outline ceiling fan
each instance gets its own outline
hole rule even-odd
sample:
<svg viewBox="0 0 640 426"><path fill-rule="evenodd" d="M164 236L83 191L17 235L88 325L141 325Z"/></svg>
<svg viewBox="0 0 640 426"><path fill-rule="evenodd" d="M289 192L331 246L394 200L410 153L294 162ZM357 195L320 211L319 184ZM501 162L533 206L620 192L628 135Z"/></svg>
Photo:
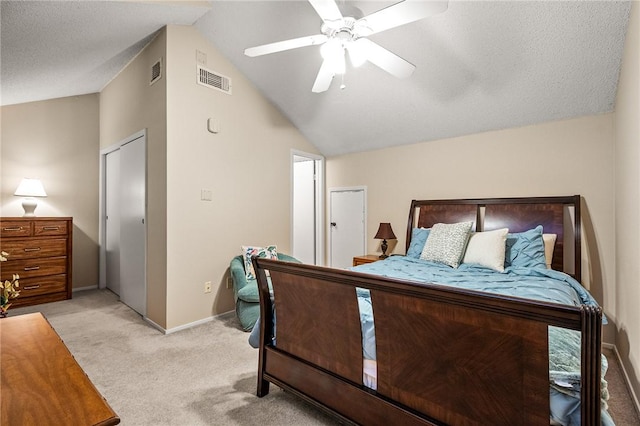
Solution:
<svg viewBox="0 0 640 426"><path fill-rule="evenodd" d="M321 53L324 59L312 88L312 92L319 93L328 89L334 76L345 72L345 56L347 51L353 65L357 67L367 60L387 72L399 78L406 78L413 73L415 66L365 37L373 34L416 21L447 10L448 1L405 0L363 17L351 16L343 16L337 5L335 0L308 0L323 21L319 34L266 44L245 49L245 55L254 57L312 45L321 45Z"/></svg>

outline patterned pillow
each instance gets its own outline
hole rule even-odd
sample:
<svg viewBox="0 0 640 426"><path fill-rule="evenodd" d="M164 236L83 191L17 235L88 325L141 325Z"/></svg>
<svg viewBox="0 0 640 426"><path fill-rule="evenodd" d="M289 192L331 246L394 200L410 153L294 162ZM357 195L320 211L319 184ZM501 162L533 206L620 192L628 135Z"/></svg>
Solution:
<svg viewBox="0 0 640 426"><path fill-rule="evenodd" d="M471 233L463 259L463 263L470 263L486 267L500 272L504 272L506 238L508 233L508 228L496 229L498 230Z"/></svg>
<svg viewBox="0 0 640 426"><path fill-rule="evenodd" d="M274 259L277 260L277 245L273 245L265 248L259 247L246 246L242 246L242 253L244 261L244 266L247 280L254 279L256 278L255 273L251 259L255 255L262 258Z"/></svg>
<svg viewBox="0 0 640 426"><path fill-rule="evenodd" d="M457 268L465 251L467 242L473 222L469 221L452 224L444 224L440 223L436 224L432 227L419 259L445 264Z"/></svg>
<svg viewBox="0 0 640 426"><path fill-rule="evenodd" d="M430 232L430 228L412 228L412 235L410 245L407 251L406 256L411 257L418 259L420 257L428 236Z"/></svg>
<svg viewBox="0 0 640 426"><path fill-rule="evenodd" d="M547 268L544 243L543 238L543 227L539 225L535 228L521 233L511 233L507 235L506 244L505 263L505 267L518 267Z"/></svg>

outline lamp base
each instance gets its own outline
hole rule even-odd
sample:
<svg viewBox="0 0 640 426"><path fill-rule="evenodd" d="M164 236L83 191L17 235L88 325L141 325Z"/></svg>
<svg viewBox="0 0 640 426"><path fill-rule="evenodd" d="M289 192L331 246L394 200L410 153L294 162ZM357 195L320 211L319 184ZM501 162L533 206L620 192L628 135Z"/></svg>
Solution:
<svg viewBox="0 0 640 426"><path fill-rule="evenodd" d="M23 208L25 212L23 216L24 217L35 217L35 212L34 214L35 209L37 206L37 201L33 198L24 198L22 204Z"/></svg>
<svg viewBox="0 0 640 426"><path fill-rule="evenodd" d="M382 259L389 257L388 256L386 253L388 246L386 239L383 239L382 243L381 244L382 254L378 257Z"/></svg>

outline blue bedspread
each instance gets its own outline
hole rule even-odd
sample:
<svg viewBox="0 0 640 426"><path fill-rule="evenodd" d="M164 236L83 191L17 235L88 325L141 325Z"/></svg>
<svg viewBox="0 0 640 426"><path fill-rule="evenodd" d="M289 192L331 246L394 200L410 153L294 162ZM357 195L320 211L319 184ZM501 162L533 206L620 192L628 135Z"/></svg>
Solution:
<svg viewBox="0 0 640 426"><path fill-rule="evenodd" d="M597 306L597 302L593 298L577 281L564 273L552 270L539 268L518 268L508 267L503 274L489 269L468 264L462 264L457 270L445 265L403 256L392 256L384 260L352 267L354 271L422 283L445 284L467 289L494 293L567 305L578 306L582 304Z"/></svg>

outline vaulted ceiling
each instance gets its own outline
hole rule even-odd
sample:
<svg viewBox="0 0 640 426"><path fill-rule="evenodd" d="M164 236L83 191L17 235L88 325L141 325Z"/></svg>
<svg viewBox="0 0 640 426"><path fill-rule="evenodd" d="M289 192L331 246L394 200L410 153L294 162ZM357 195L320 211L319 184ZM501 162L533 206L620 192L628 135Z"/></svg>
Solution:
<svg viewBox="0 0 640 426"><path fill-rule="evenodd" d="M631 1L450 1L445 12L370 36L371 40L417 66L410 78L398 79L369 62L356 69L348 65L343 79L337 75L327 91L313 94L311 90L322 61L317 45L251 58L242 54L247 47L320 33L321 19L308 1L61 1L2 1L0 36L1 59L0 92L2 105L99 92L165 24L194 25L326 156L453 137L462 135L613 111L620 65ZM336 1L344 16L367 15L397 2L392 1Z"/></svg>

